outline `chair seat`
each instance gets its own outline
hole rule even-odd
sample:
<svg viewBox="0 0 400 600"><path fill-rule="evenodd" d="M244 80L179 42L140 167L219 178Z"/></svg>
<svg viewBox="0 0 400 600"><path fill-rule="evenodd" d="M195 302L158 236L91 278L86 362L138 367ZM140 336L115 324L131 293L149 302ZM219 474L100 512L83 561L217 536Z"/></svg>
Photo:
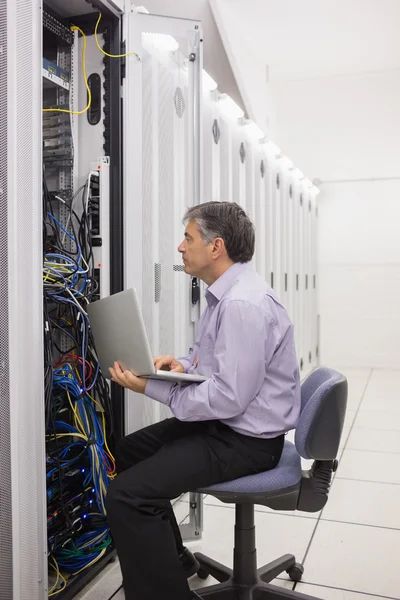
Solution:
<svg viewBox="0 0 400 600"><path fill-rule="evenodd" d="M286 441L279 464L273 469L257 474L247 476L231 481L214 485L197 491L203 494L223 493L244 494L257 494L277 492L296 485L300 482L302 476L301 463L301 459L293 443Z"/></svg>

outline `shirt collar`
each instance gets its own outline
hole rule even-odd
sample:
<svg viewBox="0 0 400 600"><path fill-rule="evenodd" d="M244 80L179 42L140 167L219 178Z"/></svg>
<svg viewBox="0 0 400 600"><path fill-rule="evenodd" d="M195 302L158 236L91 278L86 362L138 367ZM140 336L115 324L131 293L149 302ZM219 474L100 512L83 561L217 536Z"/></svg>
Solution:
<svg viewBox="0 0 400 600"><path fill-rule="evenodd" d="M226 271L211 285L207 289L205 295L209 305L212 300L211 296L215 298L219 302L223 296L233 285L238 276L243 272L251 268L251 263L247 262L248 263L235 263Z"/></svg>

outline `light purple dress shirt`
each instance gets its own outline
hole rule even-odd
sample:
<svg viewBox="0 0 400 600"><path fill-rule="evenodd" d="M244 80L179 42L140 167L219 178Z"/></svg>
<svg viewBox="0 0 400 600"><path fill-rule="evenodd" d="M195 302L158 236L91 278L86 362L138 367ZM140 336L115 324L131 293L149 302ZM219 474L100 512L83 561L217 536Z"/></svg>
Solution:
<svg viewBox="0 0 400 600"><path fill-rule="evenodd" d="M181 421L196 421L219 420L241 434L263 438L275 437L296 427L300 412L300 379L293 334L293 326L286 311L272 289L257 273L249 263L236 263L206 290L207 307L200 318L197 338L190 356L179 359L187 373L196 373L209 377L205 383L184 386L157 380L148 380L145 395L169 406L173 414Z"/></svg>

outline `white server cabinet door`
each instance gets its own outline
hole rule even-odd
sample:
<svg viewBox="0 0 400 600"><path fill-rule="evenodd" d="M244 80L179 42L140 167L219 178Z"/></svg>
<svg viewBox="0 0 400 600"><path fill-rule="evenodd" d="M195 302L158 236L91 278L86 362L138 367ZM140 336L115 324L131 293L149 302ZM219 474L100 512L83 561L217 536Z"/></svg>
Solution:
<svg viewBox="0 0 400 600"><path fill-rule="evenodd" d="M301 185L299 197L299 211L298 215L299 231L298 241L299 265L299 338L298 343L300 367L302 372L307 366L307 359L306 355L307 351L306 312L306 252L306 216L307 190L304 185Z"/></svg>
<svg viewBox="0 0 400 600"><path fill-rule="evenodd" d="M232 148L233 146L232 142L233 128L232 123L221 115L220 111L218 111L218 121L220 133L220 139L219 143L220 147L220 201L232 201L233 195L232 191L233 189L232 164Z"/></svg>
<svg viewBox="0 0 400 600"><path fill-rule="evenodd" d="M295 314L295 286L296 282L294 262L295 247L294 246L294 232L295 228L294 219L294 188L292 178L288 175L285 182L286 210L286 228L287 233L286 252L286 272L285 276L286 298L286 307L292 322L294 322Z"/></svg>
<svg viewBox="0 0 400 600"><path fill-rule="evenodd" d="M307 372L310 368L311 364L311 338L312 334L311 329L311 315L310 311L311 307L310 273L311 267L311 196L309 191L307 190L305 197L305 204L303 213L304 219L304 262L305 266L304 283L305 294L304 313L304 322L305 326L304 345L303 357L304 361L304 367Z"/></svg>
<svg viewBox="0 0 400 600"><path fill-rule="evenodd" d="M278 240L280 256L280 299L287 310L289 310L288 302L289 298L288 289L289 285L288 276L288 248L289 244L288 225L288 207L289 185L288 176L287 172L281 169L279 173L280 181L280 187L279 216L279 238Z"/></svg>
<svg viewBox="0 0 400 600"><path fill-rule="evenodd" d="M44 395L42 274L43 270L41 128L42 95L41 91L42 35L42 3L38 0L0 0L0 454L0 600L44 600L47 596L47 568Z"/></svg>
<svg viewBox="0 0 400 600"><path fill-rule="evenodd" d="M265 183L266 175L266 163L264 155L259 149L255 155L253 164L254 174L254 200L255 204L254 213L254 220L256 236L255 262L257 271L263 279L267 281L267 247L268 243L267 236L266 205L266 187Z"/></svg>
<svg viewBox="0 0 400 600"><path fill-rule="evenodd" d="M245 193L245 209L252 222L255 224L256 220L256 191L255 170L255 166L257 150L254 141L246 138L243 144L243 151L245 152L244 161L246 171L245 186L246 184ZM255 251L252 262L253 266L257 269L256 258L257 255ZM257 243L257 233L256 235L256 245ZM240 155L242 151L242 147L241 146Z"/></svg>
<svg viewBox="0 0 400 600"><path fill-rule="evenodd" d="M204 102L203 107L203 202L222 200L221 195L221 175L220 171L221 167L221 132L218 113L215 109L215 102Z"/></svg>
<svg viewBox="0 0 400 600"><path fill-rule="evenodd" d="M273 281L274 257L274 234L273 236L274 226L273 197L272 188L274 184L274 176L273 163L270 156L263 152L262 164L265 165L261 168L265 169L262 188L265 200L265 218L264 222L265 240L265 279L272 287Z"/></svg>
<svg viewBox="0 0 400 600"><path fill-rule="evenodd" d="M310 283L311 289L311 306L310 310L311 328L311 367L313 368L317 365L318 357L318 322L317 299L317 201L315 193L313 193L311 199L311 260L310 275L311 279Z"/></svg>
<svg viewBox="0 0 400 600"><path fill-rule="evenodd" d="M272 261L271 284L279 298L282 300L282 287L283 283L282 270L283 266L282 261L281 234L281 211L282 189L282 175L279 168L276 163L272 163L271 174L272 179L271 186L271 210L272 232Z"/></svg>
<svg viewBox="0 0 400 600"><path fill-rule="evenodd" d="M300 211L301 213L300 198L301 191L300 189L300 185L297 181L292 184L292 203L293 225L293 275L294 279L293 284L294 291L293 298L293 312L294 334L298 360L300 361L301 349L301 345L300 341L301 337L301 330L300 323L301 319L300 302Z"/></svg>
<svg viewBox="0 0 400 600"><path fill-rule="evenodd" d="M201 188L201 132L200 111L202 59L200 26L198 22L136 13L132 11L127 14L125 34L128 52L136 52L127 57L126 76L124 87L124 205L125 288L136 287L140 299L146 328L153 354L187 355L193 340L195 323L200 307L193 307L191 300L191 282L184 272L181 258L177 248L183 237L182 217L186 209L200 200ZM168 413L167 409L148 399L132 399L128 391L126 406L126 427L127 433L157 421Z"/></svg>
<svg viewBox="0 0 400 600"><path fill-rule="evenodd" d="M248 152L247 151L247 142L243 133L243 127L238 128L234 128L232 134L232 170L231 174L232 178L232 196L227 200L235 202L241 206L245 210L247 209L246 202L246 160Z"/></svg>

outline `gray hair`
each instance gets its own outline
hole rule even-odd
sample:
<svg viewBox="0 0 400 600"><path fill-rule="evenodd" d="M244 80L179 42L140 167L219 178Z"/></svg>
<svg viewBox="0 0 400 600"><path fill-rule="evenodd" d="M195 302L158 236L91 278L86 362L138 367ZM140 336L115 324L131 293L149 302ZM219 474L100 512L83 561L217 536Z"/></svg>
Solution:
<svg viewBox="0 0 400 600"><path fill-rule="evenodd" d="M204 241L208 244L217 238L223 239L229 258L234 262L249 262L253 258L255 247L255 229L252 222L244 210L237 203L227 202L216 202L214 201L201 204L190 208L186 213L183 220L185 225L190 221L195 222Z"/></svg>

